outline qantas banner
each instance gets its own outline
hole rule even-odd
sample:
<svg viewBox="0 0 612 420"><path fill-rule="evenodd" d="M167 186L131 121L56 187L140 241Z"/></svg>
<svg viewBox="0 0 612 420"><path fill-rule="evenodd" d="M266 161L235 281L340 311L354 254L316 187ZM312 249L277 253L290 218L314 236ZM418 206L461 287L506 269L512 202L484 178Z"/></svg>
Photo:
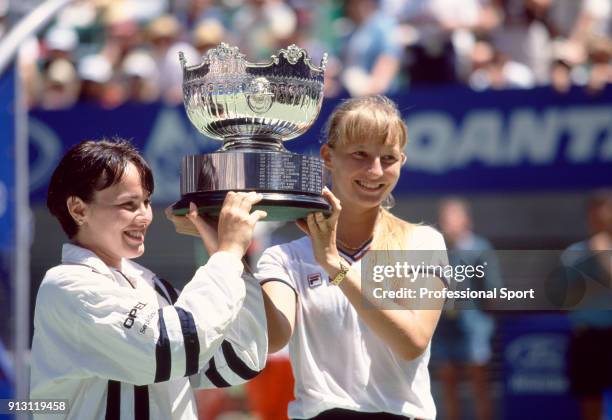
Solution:
<svg viewBox="0 0 612 420"><path fill-rule="evenodd" d="M591 95L578 87L563 96L548 88L476 92L461 87L412 90L394 98L406 120L409 130L408 159L401 179L395 191L396 195L549 190L582 190L602 187L612 183L609 170L612 159L612 86L598 95ZM183 108L156 104L143 106L127 105L109 111L83 104L66 111L33 111L29 121L30 145L30 180L33 201L43 202L50 173L66 148L84 139L119 136L130 139L143 151L155 174L157 203L170 202L178 198L180 162L183 155L209 152L221 146L220 142L205 138L192 127ZM323 127L338 100L326 99L319 117L311 129L298 139L286 142L287 149L297 153L317 154L323 134Z"/></svg>

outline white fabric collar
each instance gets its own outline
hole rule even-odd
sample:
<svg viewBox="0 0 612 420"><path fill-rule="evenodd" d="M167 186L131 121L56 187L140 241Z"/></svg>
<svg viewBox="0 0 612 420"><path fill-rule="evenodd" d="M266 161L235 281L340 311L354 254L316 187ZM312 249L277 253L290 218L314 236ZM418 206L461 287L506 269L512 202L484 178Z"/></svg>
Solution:
<svg viewBox="0 0 612 420"><path fill-rule="evenodd" d="M80 246L70 243L64 243L62 249L62 264L75 264L88 266L93 270L110 278L114 278L111 268L107 265L93 252ZM149 284L153 284L154 273L142 266L125 258L121 258L121 272L125 275L133 279L145 279Z"/></svg>

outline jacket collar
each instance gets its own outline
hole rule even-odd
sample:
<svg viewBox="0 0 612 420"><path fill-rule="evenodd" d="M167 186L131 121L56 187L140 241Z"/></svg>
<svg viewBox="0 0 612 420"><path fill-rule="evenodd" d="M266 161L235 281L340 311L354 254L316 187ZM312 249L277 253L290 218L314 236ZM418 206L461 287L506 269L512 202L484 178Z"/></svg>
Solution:
<svg viewBox="0 0 612 420"><path fill-rule="evenodd" d="M94 271L112 278L113 276L110 268L93 252L87 249L71 243L64 243L62 249L62 264L71 264L84 265L89 267Z"/></svg>
<svg viewBox="0 0 612 420"><path fill-rule="evenodd" d="M87 249L71 243L64 243L62 249L62 264L74 264L87 266L98 273L114 279L114 277L110 267L105 263L93 252ZM120 271L127 276L134 279L146 279L150 284L155 274L138 264L122 257Z"/></svg>

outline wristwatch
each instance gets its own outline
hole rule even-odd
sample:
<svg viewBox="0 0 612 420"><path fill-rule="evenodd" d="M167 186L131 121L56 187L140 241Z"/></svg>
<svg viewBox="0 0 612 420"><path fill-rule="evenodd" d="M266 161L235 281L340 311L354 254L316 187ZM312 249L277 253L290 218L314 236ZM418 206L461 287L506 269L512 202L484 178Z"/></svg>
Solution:
<svg viewBox="0 0 612 420"><path fill-rule="evenodd" d="M332 278L330 275L329 279L329 283L332 285L337 286L345 279L346 275L348 272L350 267L344 264L343 260L341 258L339 263L340 267L340 271Z"/></svg>

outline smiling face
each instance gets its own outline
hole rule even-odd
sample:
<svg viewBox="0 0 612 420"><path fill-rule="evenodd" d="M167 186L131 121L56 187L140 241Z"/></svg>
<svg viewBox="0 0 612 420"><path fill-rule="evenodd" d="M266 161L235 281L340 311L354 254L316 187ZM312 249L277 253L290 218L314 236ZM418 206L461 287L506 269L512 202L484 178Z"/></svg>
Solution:
<svg viewBox="0 0 612 420"><path fill-rule="evenodd" d="M144 189L139 171L133 163L128 163L119 182L99 191L95 191L92 200L87 203L77 197L70 197L67 202L70 212L79 225L79 230L73 239L79 245L92 251L109 266L120 268L121 258L135 258L143 255L145 234L153 218L150 203L150 193Z"/></svg>
<svg viewBox="0 0 612 420"><path fill-rule="evenodd" d="M341 201L343 208L372 209L379 206L391 192L398 181L405 158L403 150L407 140L406 128L393 102L382 96L349 99L335 110L328 124L328 141L321 149L321 155L332 175L333 191Z"/></svg>
<svg viewBox="0 0 612 420"><path fill-rule="evenodd" d="M349 142L341 148L332 148L327 145L323 145L322 154L332 174L333 190L344 206L348 206L367 209L379 206L392 191L399 179L402 164L405 158L398 141L385 144L380 144L373 142Z"/></svg>

